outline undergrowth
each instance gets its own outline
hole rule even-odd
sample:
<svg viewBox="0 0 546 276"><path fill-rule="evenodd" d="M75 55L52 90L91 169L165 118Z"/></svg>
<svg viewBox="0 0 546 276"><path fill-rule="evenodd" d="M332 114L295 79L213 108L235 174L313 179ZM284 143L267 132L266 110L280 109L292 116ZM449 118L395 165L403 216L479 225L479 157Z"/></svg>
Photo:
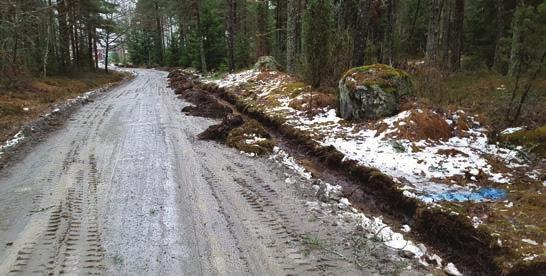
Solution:
<svg viewBox="0 0 546 276"><path fill-rule="evenodd" d="M126 75L119 73L89 72L75 75L71 77L60 77L56 76L44 78L27 78L21 81L15 86L8 88L0 88L0 141L4 141L17 132L22 125L37 118L48 110L52 104L58 103L77 96L85 92L99 87L108 83L119 81Z"/></svg>

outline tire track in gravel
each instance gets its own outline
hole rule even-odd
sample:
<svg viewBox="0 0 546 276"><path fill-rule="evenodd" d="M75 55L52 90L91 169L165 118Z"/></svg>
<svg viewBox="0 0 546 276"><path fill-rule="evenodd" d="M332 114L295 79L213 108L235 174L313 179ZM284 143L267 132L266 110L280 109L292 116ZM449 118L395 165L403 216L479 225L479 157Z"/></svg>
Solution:
<svg viewBox="0 0 546 276"><path fill-rule="evenodd" d="M91 155L84 164L79 166L74 174L74 182L72 187L68 188L65 198L53 208L49 217L46 229L34 243L29 244L19 251L17 257L17 261L9 271L13 274L27 274L36 273L44 275L52 275L82 273L93 275L102 274L102 266L103 252L98 222L97 203L97 186L98 182L95 156ZM81 168L89 168L86 172Z"/></svg>

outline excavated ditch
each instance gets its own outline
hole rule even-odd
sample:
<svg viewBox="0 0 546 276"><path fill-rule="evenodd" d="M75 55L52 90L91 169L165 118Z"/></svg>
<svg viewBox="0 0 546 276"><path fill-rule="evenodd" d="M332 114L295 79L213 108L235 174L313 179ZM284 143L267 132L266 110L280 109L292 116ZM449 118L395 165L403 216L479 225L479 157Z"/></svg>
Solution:
<svg viewBox="0 0 546 276"><path fill-rule="evenodd" d="M546 268L540 264L533 266L517 265L508 270L499 265L495 260L511 254L498 246L489 233L473 227L469 221L451 215L445 211L430 207L417 200L404 196L390 177L373 168L364 167L351 160L344 160L344 155L333 147L325 147L315 142L301 131L259 112L250 109L233 94L213 84L201 83L196 76L185 77L191 84L185 83L179 74L187 74L180 71L173 71L170 75L171 86L177 91L198 91L206 94L207 101L194 102L189 98L184 98L197 105L198 109L206 110L210 104L210 99L232 111L241 111L243 117L255 119L265 126L279 143L282 148L300 161L314 176L330 183L342 186L346 197L357 207L369 214L383 216L388 223L397 226L408 223L414 230L407 236L424 243L439 251L439 255L462 266L466 273L481 275L539 275Z"/></svg>

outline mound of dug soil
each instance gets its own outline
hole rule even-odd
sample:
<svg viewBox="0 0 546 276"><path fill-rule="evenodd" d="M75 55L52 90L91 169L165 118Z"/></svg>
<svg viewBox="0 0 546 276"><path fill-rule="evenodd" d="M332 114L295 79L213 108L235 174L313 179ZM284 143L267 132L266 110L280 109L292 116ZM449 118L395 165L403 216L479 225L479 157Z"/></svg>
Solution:
<svg viewBox="0 0 546 276"><path fill-rule="evenodd" d="M170 87L174 89L175 93L181 98L195 105L196 106L186 106L181 110L189 115L212 118L223 118L233 112L230 108L220 104L208 93L199 88L201 82L197 79L198 77L192 73L181 70L176 70L169 73L170 83Z"/></svg>
<svg viewBox="0 0 546 276"><path fill-rule="evenodd" d="M250 154L258 155L264 155L272 153L275 143L271 138L271 137L261 124L254 120L249 120L239 127L235 128L229 132L228 136L225 143L229 146Z"/></svg>
<svg viewBox="0 0 546 276"><path fill-rule="evenodd" d="M191 89L183 92L180 97L189 102L194 104L196 106L187 106L182 109L182 111L190 115L195 116L205 117L212 118L223 118L233 112L230 108L220 104L210 95L204 91L197 89Z"/></svg>
<svg viewBox="0 0 546 276"><path fill-rule="evenodd" d="M225 142L231 130L240 126L243 125L244 121L240 115L232 115L230 114L223 119L221 124L217 125L213 125L206 129L205 131L198 135L198 138L202 140L212 140L221 142Z"/></svg>

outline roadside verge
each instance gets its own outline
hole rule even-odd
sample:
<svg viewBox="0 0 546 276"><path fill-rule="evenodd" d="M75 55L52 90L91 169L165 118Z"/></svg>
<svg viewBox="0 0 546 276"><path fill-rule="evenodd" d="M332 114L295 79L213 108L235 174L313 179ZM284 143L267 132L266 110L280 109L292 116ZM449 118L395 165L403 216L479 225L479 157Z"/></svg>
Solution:
<svg viewBox="0 0 546 276"><path fill-rule="evenodd" d="M484 204L440 202L432 204L423 202L423 200L410 196L389 176L377 169L365 166L348 157L333 146L319 143L313 133L286 123L286 119L271 114L257 107L256 95L252 93L245 93L244 85L253 85L259 81L254 81L243 82L242 86L222 87L214 83L203 83L196 81L193 85L234 106L241 112L269 127L279 134L292 149L311 158L314 162L346 177L356 184L361 192L373 196L384 205L385 211L399 217L403 217L417 233L420 239L445 252L452 259L464 263L475 271L489 274L520 275L539 275L545 269L546 263L543 255L527 253L542 249L540 230L533 232L539 243L531 239L525 239L525 233L514 236L512 240L505 240L505 234L513 235L513 232L498 233L486 223L477 224L468 211ZM523 247L510 242L515 239L523 241L524 246L527 240L535 243L533 247ZM497 225L500 219L494 218L492 225ZM359 198L352 197L353 202Z"/></svg>

